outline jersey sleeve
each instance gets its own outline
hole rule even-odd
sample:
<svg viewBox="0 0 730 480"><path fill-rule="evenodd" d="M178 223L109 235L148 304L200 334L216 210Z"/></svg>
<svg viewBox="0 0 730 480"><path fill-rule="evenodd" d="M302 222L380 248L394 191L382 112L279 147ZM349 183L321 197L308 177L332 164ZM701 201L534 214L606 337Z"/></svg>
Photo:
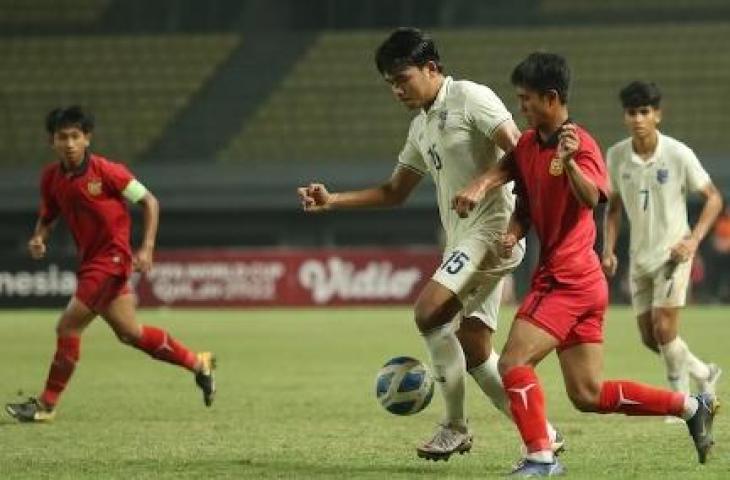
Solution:
<svg viewBox="0 0 730 480"><path fill-rule="evenodd" d="M57 217L59 213L59 207L55 198L52 193L51 183L52 181L52 176L50 171L46 171L41 178L40 186L41 200L39 210L39 217L42 223L48 224L54 221Z"/></svg>
<svg viewBox="0 0 730 480"><path fill-rule="evenodd" d="M398 157L398 167L401 167L409 169L421 175L425 175L428 171L427 165L416 144L410 131L404 146L401 151Z"/></svg>
<svg viewBox="0 0 730 480"><path fill-rule="evenodd" d="M105 183L116 196L122 197L125 190L135 178L125 165L119 163L107 162L106 163L103 170Z"/></svg>
<svg viewBox="0 0 730 480"><path fill-rule="evenodd" d="M709 175L703 167L693 150L687 147L682 153L683 162L685 166L686 174L686 185L689 191L695 192L703 189L711 180Z"/></svg>
<svg viewBox="0 0 730 480"><path fill-rule="evenodd" d="M599 203L607 201L610 191L608 175L606 169L600 150L595 142L588 135L581 135L581 145L574 158L576 163L586 177L595 184L599 191L600 196Z"/></svg>
<svg viewBox="0 0 730 480"><path fill-rule="evenodd" d="M512 119L512 115L507 109L499 97L488 87L481 85L473 85L467 92L465 103L465 108L467 116L471 122L475 125L478 130L491 139L496 129L503 123L508 120Z"/></svg>

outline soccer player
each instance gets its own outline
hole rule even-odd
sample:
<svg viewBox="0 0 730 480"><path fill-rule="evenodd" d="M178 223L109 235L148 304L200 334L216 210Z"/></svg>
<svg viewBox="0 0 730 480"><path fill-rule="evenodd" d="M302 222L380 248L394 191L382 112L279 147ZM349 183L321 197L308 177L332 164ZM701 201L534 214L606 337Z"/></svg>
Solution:
<svg viewBox="0 0 730 480"><path fill-rule="evenodd" d="M698 384L700 391L714 394L721 368L714 364L706 364L697 358L678 334L679 310L684 305L689 284L692 257L722 208L722 198L693 151L684 144L658 131L657 127L662 118L660 89L653 83L634 81L622 89L619 96L624 110L624 121L631 135L608 149L607 160L612 192L609 197L604 226L602 264L606 275L614 276L618 262L614 252L624 206L630 222L630 270L632 302L644 346L663 356L670 388L675 391L690 393L689 376ZM687 217L686 196L692 192L699 192L705 199L704 207L694 228L690 230Z"/></svg>
<svg viewBox="0 0 730 480"><path fill-rule="evenodd" d="M570 401L581 411L603 413L619 412L629 415L675 415L686 420L702 464L713 443L711 429L716 405L714 396L706 393L694 397L625 380L602 381L603 349L603 320L608 300L608 286L598 256L593 249L596 234L592 210L608 196L608 180L599 147L587 131L570 120L567 107L570 73L564 57L549 53L532 53L513 70L510 80L516 88L521 110L532 129L525 131L511 154L490 171L482 175L453 199L452 205L459 214L465 216L486 196L509 179L516 180L517 206L501 243L504 255L508 257L531 225L535 229L541 245L540 260L533 277L531 289L518 310L499 362L499 368L515 422L528 452L523 462L512 473L520 477L560 475L565 470L553 455L545 425L545 403L543 390L533 368L552 350L556 350Z"/></svg>
<svg viewBox="0 0 730 480"><path fill-rule="evenodd" d="M420 294L415 306L415 321L425 340L445 405L447 414L431 439L416 449L420 457L433 460L448 459L451 454L470 451L473 439L465 418L465 368L490 400L509 417L507 401L497 368L498 355L492 350L491 337L497 326L498 311L504 276L519 264L524 254L524 243L517 244L511 255L501 258L498 252L500 234L506 227L515 202L509 187L497 189L480 202L471 218L462 220L450 208L449 199L461 188L496 162L503 152L513 149L520 134L509 112L498 97L487 87L467 81L457 81L444 75L438 52L432 39L417 29L401 28L392 33L377 50L375 59L378 70L390 86L395 97L408 108L419 112L412 121L408 135L391 178L379 186L357 191L330 193L324 185L315 182L297 190L306 212L318 212L344 208L389 207L402 204L423 177L430 173L436 185L441 220L447 236L443 262ZM562 449L563 438L548 424L552 448Z"/></svg>
<svg viewBox="0 0 730 480"><path fill-rule="evenodd" d="M34 259L42 259L46 252L46 242L59 216L65 220L76 243L80 264L77 271L77 289L56 325L57 345L44 390L38 398L30 398L27 402L6 404L6 411L17 420L24 422L45 422L54 419L57 404L79 360L81 335L98 314L108 323L120 341L143 351L158 360L174 364L193 372L197 384L202 391L205 404L210 407L215 392L213 355L208 352L194 353L161 329L136 323L135 298L128 283L132 268L145 273L152 267L159 212L157 200L125 167L89 151L94 123L93 118L78 106L54 109L47 115L46 126L52 148L58 160L44 168L41 179L41 202L38 221L27 248ZM125 200L142 205L144 221L142 246L133 254L130 245L130 217Z"/></svg>

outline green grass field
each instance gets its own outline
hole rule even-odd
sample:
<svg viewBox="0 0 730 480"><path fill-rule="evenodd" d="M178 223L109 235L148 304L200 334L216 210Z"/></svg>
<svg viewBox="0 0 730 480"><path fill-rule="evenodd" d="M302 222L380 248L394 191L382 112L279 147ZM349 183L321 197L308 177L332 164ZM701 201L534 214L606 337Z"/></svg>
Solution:
<svg viewBox="0 0 730 480"><path fill-rule="evenodd" d="M513 426L482 397L475 384L469 379L468 407L476 441L472 454L453 458L447 463L429 463L414 457L415 444L430 435L443 407L438 397L423 414L402 418L385 413L374 398L374 376L381 364L394 355L407 354L426 360L426 352L412 322L409 309L391 309L142 311L143 322L163 326L194 349L213 349L219 356L219 395L213 408L206 410L190 375L119 344L109 329L100 321L92 325L82 343L81 362L59 408L59 417L50 425L19 425L6 416L0 419L0 479L275 478L393 479L397 478L478 479L503 476L518 457L518 437ZM700 467L684 425L665 425L661 420L582 414L574 411L565 396L555 357L549 356L539 370L548 397L550 418L565 434L569 449L562 457L571 478L611 479L730 478L730 417L720 413L715 428L717 445L709 464ZM54 344L53 327L57 311L0 311L2 400L14 400L20 391L36 395L44 380ZM611 308L606 335L606 375L663 384L663 365L640 345L629 309ZM730 337L729 309L693 308L684 313L683 335L696 353L730 368L730 352L724 342ZM505 309L497 345L502 345L512 311ZM721 383L720 396L729 392Z"/></svg>

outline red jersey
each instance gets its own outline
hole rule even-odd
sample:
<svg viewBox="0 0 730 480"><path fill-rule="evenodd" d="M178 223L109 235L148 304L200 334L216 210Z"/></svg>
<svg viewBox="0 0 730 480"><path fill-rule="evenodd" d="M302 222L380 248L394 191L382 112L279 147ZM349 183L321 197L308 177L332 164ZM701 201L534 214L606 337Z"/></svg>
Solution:
<svg viewBox="0 0 730 480"><path fill-rule="evenodd" d="M534 129L524 132L513 152L513 163L516 191L529 212L529 218L540 241L540 261L534 277L552 277L559 282L571 284L596 281L597 276L603 277L598 256L594 250L596 230L592 209L581 204L572 191L567 175L563 170L561 163L552 161L557 155L558 131L544 143ZM608 195L608 182L606 170L600 149L594 139L582 127L576 127L581 145L574 158L584 175L596 185L602 198L604 202Z"/></svg>
<svg viewBox="0 0 730 480"><path fill-rule="evenodd" d="M60 214L68 225L76 244L80 263L79 272L89 268L97 269L113 274L129 274L131 267L130 227L131 222L125 199L121 193L134 178L125 166L110 161L100 156L89 154L79 168L71 171L66 169L62 162L56 162L46 167L43 171L41 181L41 194L40 219L45 223L51 222Z"/></svg>

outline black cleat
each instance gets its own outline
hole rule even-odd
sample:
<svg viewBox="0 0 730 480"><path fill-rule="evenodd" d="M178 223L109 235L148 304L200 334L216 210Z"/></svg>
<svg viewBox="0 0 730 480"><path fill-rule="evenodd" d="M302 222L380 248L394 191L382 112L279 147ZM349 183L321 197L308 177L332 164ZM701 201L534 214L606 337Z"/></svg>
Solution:
<svg viewBox="0 0 730 480"><path fill-rule="evenodd" d="M53 420L55 416L55 412L53 408L48 408L44 405L36 398L30 397L27 401L19 403L12 403L6 404L5 409L8 414L20 422L49 422Z"/></svg>
<svg viewBox="0 0 730 480"><path fill-rule="evenodd" d="M715 414L719 405L716 399L712 394L702 393L695 396L699 403L697 411L690 419L686 421L688 428L698 454L698 461L702 464L706 463L707 457L714 443L712 429Z"/></svg>
<svg viewBox="0 0 730 480"><path fill-rule="evenodd" d="M216 367L216 357L210 352L202 352L197 355L198 359L201 363L201 370L195 374L195 381L197 385L203 392L203 399L206 406L210 407L213 403L216 391L216 387L214 375L214 371Z"/></svg>

